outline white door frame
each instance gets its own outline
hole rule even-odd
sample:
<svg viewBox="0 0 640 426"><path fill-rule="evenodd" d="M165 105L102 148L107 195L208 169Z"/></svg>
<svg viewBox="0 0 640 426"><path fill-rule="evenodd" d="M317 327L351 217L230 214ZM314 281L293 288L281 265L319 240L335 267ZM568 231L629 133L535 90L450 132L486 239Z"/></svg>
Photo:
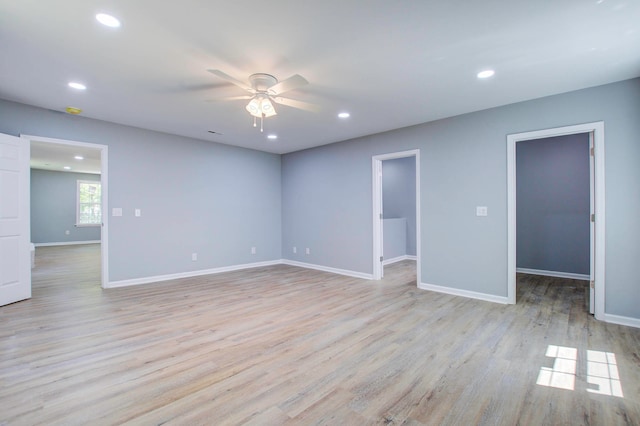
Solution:
<svg viewBox="0 0 640 426"><path fill-rule="evenodd" d="M605 163L604 156L605 150L604 121L568 126L507 135L507 188L508 198L507 202L508 214L507 245L508 249L507 260L508 287L507 292L508 303L515 304L516 300L516 142L582 133L589 133L591 146L593 150L592 164L593 176L591 180L593 184L591 200L593 204L592 211L595 216L595 225L592 221L591 232L591 279L593 283L594 305L595 319L604 320L605 312Z"/></svg>
<svg viewBox="0 0 640 426"><path fill-rule="evenodd" d="M372 186L373 214L372 218L373 228L373 280L380 280L383 276L383 267L381 259L383 251L382 190L382 162L386 160L415 157L416 199L416 260L417 268L416 277L417 285L419 285L421 277L421 229L420 225L421 221L420 208L421 204L420 199L420 149L403 151L372 156Z"/></svg>
<svg viewBox="0 0 640 426"><path fill-rule="evenodd" d="M109 278L108 245L108 152L108 146L99 144L59 139L30 135L21 135L21 137L30 141L35 140L35 141L62 145L68 145L100 150L101 156L101 178L102 210L101 249L101 288L108 288Z"/></svg>

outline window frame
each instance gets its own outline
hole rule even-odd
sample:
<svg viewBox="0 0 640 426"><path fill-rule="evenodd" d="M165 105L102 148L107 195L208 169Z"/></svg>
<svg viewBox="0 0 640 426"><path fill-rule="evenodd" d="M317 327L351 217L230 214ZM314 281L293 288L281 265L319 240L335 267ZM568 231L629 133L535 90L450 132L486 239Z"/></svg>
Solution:
<svg viewBox="0 0 640 426"><path fill-rule="evenodd" d="M101 181L88 180L78 179L76 187L76 227L93 227L102 226L102 188ZM98 202L86 203L81 203L80 198L82 185L97 185L100 189L100 198ZM81 223L81 205L87 205L85 204L96 205L100 205L100 217L98 222L87 222Z"/></svg>

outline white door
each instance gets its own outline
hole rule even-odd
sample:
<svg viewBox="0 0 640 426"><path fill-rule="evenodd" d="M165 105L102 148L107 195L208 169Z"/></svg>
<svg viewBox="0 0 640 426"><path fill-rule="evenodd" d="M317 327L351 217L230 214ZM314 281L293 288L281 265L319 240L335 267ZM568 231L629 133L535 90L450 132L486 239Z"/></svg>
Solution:
<svg viewBox="0 0 640 426"><path fill-rule="evenodd" d="M29 180L30 146L27 140L0 133L0 306L26 299L31 297L30 241Z"/></svg>

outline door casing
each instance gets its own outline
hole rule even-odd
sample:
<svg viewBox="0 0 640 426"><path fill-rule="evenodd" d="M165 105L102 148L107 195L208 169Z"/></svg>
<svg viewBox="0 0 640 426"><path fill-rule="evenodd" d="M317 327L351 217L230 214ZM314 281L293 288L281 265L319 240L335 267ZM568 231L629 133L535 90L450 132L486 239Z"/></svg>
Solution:
<svg viewBox="0 0 640 426"><path fill-rule="evenodd" d="M108 200L108 146L99 144L52 138L30 135L21 135L21 137L30 141L34 140L41 142L63 145L77 146L87 148L100 150L101 158L101 173L102 213L101 248L101 288L108 288L109 278L108 243L108 221L109 217Z"/></svg>
<svg viewBox="0 0 640 426"><path fill-rule="evenodd" d="M507 245L508 249L507 258L507 295L508 303L515 304L516 299L516 142L583 133L590 133L590 143L593 155L590 156L591 182L591 207L595 220L591 224L590 273L593 286L590 292L590 302L596 319L604 320L605 312L605 200L604 121L581 124L507 135L507 218Z"/></svg>
<svg viewBox="0 0 640 426"><path fill-rule="evenodd" d="M415 157L416 185L416 262L417 266L416 277L417 285L419 285L421 276L421 235L420 224L421 220L420 211L420 149L403 151L372 156L372 185L373 215L372 219L373 227L373 272L372 276L374 280L380 280L383 276L383 267L381 259L383 251L382 192L382 161L410 157Z"/></svg>

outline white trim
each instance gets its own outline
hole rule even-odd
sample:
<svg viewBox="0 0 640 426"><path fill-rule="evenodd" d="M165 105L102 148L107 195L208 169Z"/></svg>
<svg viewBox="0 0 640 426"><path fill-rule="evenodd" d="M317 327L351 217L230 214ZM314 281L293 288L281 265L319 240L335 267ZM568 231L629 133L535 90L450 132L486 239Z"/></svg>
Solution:
<svg viewBox="0 0 640 426"><path fill-rule="evenodd" d="M100 150L101 156L101 172L100 176L102 200L102 212L101 249L101 284L102 288L107 288L109 281L109 218L107 213L109 210L108 195L109 191L108 184L108 146L106 145L52 138L32 135L20 134L21 138L27 139L31 141L35 140L41 142L64 145L79 146L87 148Z"/></svg>
<svg viewBox="0 0 640 426"><path fill-rule="evenodd" d="M99 240L88 240L84 241L72 241L60 242L38 243L34 243L35 247L57 246L77 245L92 244L99 244L102 242Z"/></svg>
<svg viewBox="0 0 640 426"><path fill-rule="evenodd" d="M222 267L203 270L190 271L186 272L163 275L154 276L123 280L109 282L107 288L114 288L153 283L172 280L194 277L198 276L216 274L260 267L277 265L282 263L281 259L274 261L268 261Z"/></svg>
<svg viewBox="0 0 640 426"><path fill-rule="evenodd" d="M417 256L409 255L402 255L397 257L386 260L383 260L383 265L385 266L405 260L411 260L415 261L417 260Z"/></svg>
<svg viewBox="0 0 640 426"><path fill-rule="evenodd" d="M553 277L564 278L590 281L590 275L586 274L582 274L565 272L553 271L541 270L525 268L516 268L516 273L523 273L527 274Z"/></svg>
<svg viewBox="0 0 640 426"><path fill-rule="evenodd" d="M595 236L595 223L590 220L589 227L589 260L590 258L589 267L589 280L593 280L595 276ZM589 170L590 174L589 182L589 214L595 214L595 177L590 173L595 172L595 157L589 154ZM595 312L595 288L589 288L589 313L593 315ZM589 132L589 150L595 152L594 143L594 132Z"/></svg>
<svg viewBox="0 0 640 426"><path fill-rule="evenodd" d="M594 154L594 212L596 219L594 242L595 246L595 259L591 259L594 265L595 318L601 320L605 318L605 181L605 154L604 121L595 122L549 129L507 135L507 300L514 305L516 301L516 143L521 141L582 133L589 133L593 134Z"/></svg>
<svg viewBox="0 0 640 426"><path fill-rule="evenodd" d="M431 284L424 283L420 283L417 287L423 290L427 290L451 295L458 296L491 302L493 303L508 304L510 303L507 297L498 296L494 295L476 292L467 290L459 289Z"/></svg>
<svg viewBox="0 0 640 426"><path fill-rule="evenodd" d="M383 267L385 263L379 260L383 251L383 243L382 220L380 219L382 212L382 161L403 158L415 157L416 201L416 267L417 281L419 282L421 275L421 202L420 173L421 165L419 149L409 150L385 154L375 155L372 158L372 220L373 232L372 253L373 267L371 279L378 280L384 276Z"/></svg>
<svg viewBox="0 0 640 426"><path fill-rule="evenodd" d="M372 274L368 274L354 271L335 268L320 265L312 264L296 261L286 259L282 259L280 263L291 266L295 266L310 269L333 273L361 279L372 280L373 278Z"/></svg>
<svg viewBox="0 0 640 426"><path fill-rule="evenodd" d="M383 265L380 259L382 255L383 240L382 201L382 161L373 156L372 159L372 211L373 236L372 253L373 265L372 278L379 281L383 276Z"/></svg>
<svg viewBox="0 0 640 426"><path fill-rule="evenodd" d="M631 317L621 316L610 314L605 314L603 318L605 322L615 324L632 327L640 328L640 319Z"/></svg>
<svg viewBox="0 0 640 426"><path fill-rule="evenodd" d="M369 274L317 265L283 259L272 261L268 261L222 267L209 269L170 274L115 281L110 282L105 288L114 288L153 283L171 280L194 277L198 276L223 273L268 266L280 265L280 264L299 267L316 270L348 276L356 278L371 280L372 276Z"/></svg>

